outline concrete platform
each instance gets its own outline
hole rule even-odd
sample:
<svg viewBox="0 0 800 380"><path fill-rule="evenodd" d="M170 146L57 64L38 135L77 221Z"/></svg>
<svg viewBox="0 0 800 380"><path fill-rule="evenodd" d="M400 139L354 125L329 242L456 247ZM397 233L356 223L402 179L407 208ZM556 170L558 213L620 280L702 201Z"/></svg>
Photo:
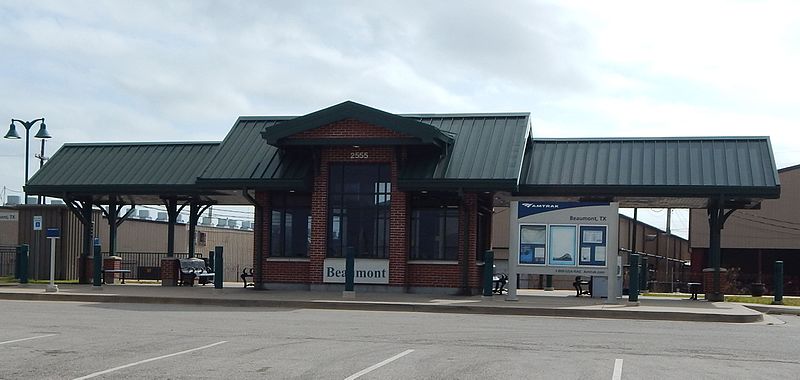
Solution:
<svg viewBox="0 0 800 380"><path fill-rule="evenodd" d="M627 305L627 298L619 299L617 304L608 304L605 299L594 299L586 297L575 297L574 291L559 291L521 290L517 301L506 301L504 296L483 297L479 295L470 297L415 294L372 293L358 292L355 298L342 298L342 292L325 292L243 289L240 283L226 283L224 289L214 289L212 285L189 287L165 287L155 284L104 285L98 288L88 285L60 285L58 293L45 293L45 285L11 286L0 287L0 299L18 300L167 304L187 304L238 307L266 307L300 309L331 309L505 315L648 320L747 323L764 321L762 311L735 303L716 303L676 298L640 296L640 306ZM783 308L792 311L799 308Z"/></svg>

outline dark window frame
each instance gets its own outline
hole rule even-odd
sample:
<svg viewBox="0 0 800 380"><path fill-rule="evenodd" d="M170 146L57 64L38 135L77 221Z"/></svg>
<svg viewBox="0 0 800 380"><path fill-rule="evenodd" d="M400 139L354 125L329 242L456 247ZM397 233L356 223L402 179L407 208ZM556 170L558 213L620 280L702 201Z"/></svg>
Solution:
<svg viewBox="0 0 800 380"><path fill-rule="evenodd" d="M461 203L457 194L443 193L416 193L411 198L408 243L409 248L408 259L412 261L440 261L457 262L463 233L461 223ZM436 231L428 237L440 236L435 251L420 251L424 248L423 237L418 235L423 232L418 226L420 216L426 214L430 215L431 211L437 213ZM454 227L455 233L448 237L447 230Z"/></svg>
<svg viewBox="0 0 800 380"><path fill-rule="evenodd" d="M269 257L284 258L307 258L309 254L311 227L311 194L300 194L288 192L277 192L271 194L270 235L270 252ZM299 224L294 220L296 215L306 215L306 220ZM291 215L291 221L287 226L287 215ZM297 232L301 232L298 237ZM287 235L292 237L287 239Z"/></svg>
<svg viewBox="0 0 800 380"><path fill-rule="evenodd" d="M326 257L337 258L345 257L347 247L356 248L356 258L389 259L389 225L391 206L391 165L387 162L356 163L352 162L331 162L329 166L327 241L327 252ZM361 234L355 243L349 242L350 227L356 227L362 232L370 228L369 235ZM372 177L365 177L364 173L374 170L377 174ZM348 223L353 220L366 221L364 225ZM363 190L361 184L372 184Z"/></svg>

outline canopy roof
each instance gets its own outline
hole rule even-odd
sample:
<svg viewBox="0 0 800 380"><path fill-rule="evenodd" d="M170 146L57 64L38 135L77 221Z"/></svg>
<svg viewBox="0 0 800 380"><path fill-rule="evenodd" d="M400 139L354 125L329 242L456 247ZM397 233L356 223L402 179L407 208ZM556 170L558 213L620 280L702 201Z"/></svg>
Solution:
<svg viewBox="0 0 800 380"><path fill-rule="evenodd" d="M532 139L526 152L525 166L517 195L608 198L633 207L641 203L650 204L666 203L688 207L706 207L709 198L729 204L734 203L742 207L751 207L762 198L777 198L780 194L780 184L768 137L676 137L672 138L608 138L586 139Z"/></svg>
<svg viewBox="0 0 800 380"><path fill-rule="evenodd" d="M406 146L408 154L399 169L398 188L405 191L418 190L507 192L515 196L533 198L600 199L620 202L625 207L705 207L712 203L755 208L762 199L779 197L780 186L768 137L532 139L529 113L466 114L418 114L396 115L351 102L346 102L303 116L260 116L240 117L222 142L106 143L65 144L25 186L28 193L63 198L89 196L100 202L114 195L138 203L159 203L162 197L193 196L220 203L242 204L247 202L241 192L245 189L310 190L314 171L314 146L354 142L329 142L291 138L296 134L347 119L353 119L396 132L399 139L379 143Z"/></svg>

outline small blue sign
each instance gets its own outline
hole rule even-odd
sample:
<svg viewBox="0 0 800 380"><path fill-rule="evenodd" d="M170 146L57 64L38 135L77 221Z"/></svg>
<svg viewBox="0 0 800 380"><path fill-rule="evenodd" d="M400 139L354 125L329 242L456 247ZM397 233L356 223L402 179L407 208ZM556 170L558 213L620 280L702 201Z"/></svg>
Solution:
<svg viewBox="0 0 800 380"><path fill-rule="evenodd" d="M99 246L101 245L101 241L99 237L95 237L93 240L93 245L95 246Z"/></svg>
<svg viewBox="0 0 800 380"><path fill-rule="evenodd" d="M49 238L60 238L60 229L58 228L47 228L46 231L46 237Z"/></svg>

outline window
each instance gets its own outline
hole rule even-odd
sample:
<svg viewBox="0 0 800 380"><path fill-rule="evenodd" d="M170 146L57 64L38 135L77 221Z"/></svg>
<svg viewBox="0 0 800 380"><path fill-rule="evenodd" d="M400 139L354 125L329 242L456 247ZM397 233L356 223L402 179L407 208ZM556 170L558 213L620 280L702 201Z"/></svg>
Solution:
<svg viewBox="0 0 800 380"><path fill-rule="evenodd" d="M410 260L441 260L456 261L458 257L458 207L442 207L438 208L416 208L411 211L411 229Z"/></svg>
<svg viewBox="0 0 800 380"><path fill-rule="evenodd" d="M355 249L356 257L367 258L388 258L388 234L391 193L390 168L389 164L343 164L335 163L330 165L329 200L328 257L344 257L348 249Z"/></svg>
<svg viewBox="0 0 800 380"><path fill-rule="evenodd" d="M310 202L310 195L286 193L273 193L271 218L270 257L307 257L310 238L311 225Z"/></svg>

